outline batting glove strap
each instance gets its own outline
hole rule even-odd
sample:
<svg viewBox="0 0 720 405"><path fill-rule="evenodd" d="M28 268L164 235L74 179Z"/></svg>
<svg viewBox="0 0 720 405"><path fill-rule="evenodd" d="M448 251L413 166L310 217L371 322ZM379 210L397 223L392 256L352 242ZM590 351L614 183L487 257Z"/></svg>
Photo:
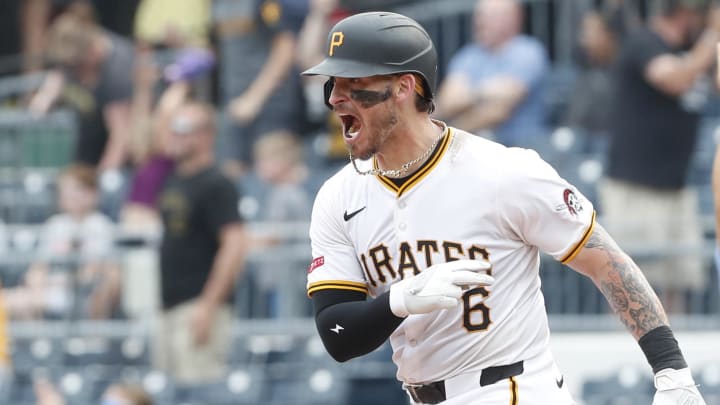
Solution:
<svg viewBox="0 0 720 405"><path fill-rule="evenodd" d="M679 370L671 369L664 369L655 374L654 382L657 390L653 401L653 405L706 405L697 388L689 368L684 368Z"/></svg>

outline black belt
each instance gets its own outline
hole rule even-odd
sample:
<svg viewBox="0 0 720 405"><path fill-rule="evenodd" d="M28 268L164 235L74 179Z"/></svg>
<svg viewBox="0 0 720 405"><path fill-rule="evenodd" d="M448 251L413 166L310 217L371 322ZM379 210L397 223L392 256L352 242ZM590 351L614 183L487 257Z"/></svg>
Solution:
<svg viewBox="0 0 720 405"><path fill-rule="evenodd" d="M407 390L414 402L425 404L437 404L446 400L445 384L443 380L431 383L417 386L410 385L406 385L405 388ZM489 367L482 370L479 385L484 386L490 385L507 378L522 374L524 370L523 361L521 361L508 365Z"/></svg>

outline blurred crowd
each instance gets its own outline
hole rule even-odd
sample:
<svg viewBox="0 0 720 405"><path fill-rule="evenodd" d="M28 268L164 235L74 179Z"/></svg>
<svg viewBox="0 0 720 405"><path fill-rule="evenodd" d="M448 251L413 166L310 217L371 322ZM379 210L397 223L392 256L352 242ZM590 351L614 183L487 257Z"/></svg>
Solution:
<svg viewBox="0 0 720 405"><path fill-rule="evenodd" d="M40 77L35 87L2 98L2 108L24 111L39 120L56 110L70 111L78 126L71 158L54 176L57 209L38 226L35 248L21 277L5 283L0 308L0 358L6 358L4 320L158 318L154 365L192 383L219 377L230 348L230 320L238 316L239 300L248 317L305 317L312 313L305 295L306 256L288 253L304 242L314 193L327 176L347 161L340 125L324 104L323 78L298 75L324 57L327 33L334 23L354 12L416 3L412 1L272 0L3 0L0 4L0 78ZM590 198L621 244L638 253L637 258L671 313L686 313L690 294L705 291L716 276L701 250L705 236L697 187L688 181L703 119L717 95L714 77L715 44L720 40L720 12L701 1L679 0L650 1L586 0L575 10L579 35L572 41L570 86L554 99L558 51L528 32L530 6L513 0L478 0L469 15L469 34L455 50L435 38L440 52L451 56L440 77L434 117L507 145L535 149L571 180L580 162L596 159L603 169L577 178L580 190ZM35 389L43 404L60 403L48 381L39 381ZM0 218L0 255L9 250L12 224ZM243 298L234 285L243 282L253 298ZM107 395L122 395L124 386L112 386ZM112 403L150 403L140 394L138 400ZM658 249L645 252L648 243ZM260 252L265 260L252 260Z"/></svg>

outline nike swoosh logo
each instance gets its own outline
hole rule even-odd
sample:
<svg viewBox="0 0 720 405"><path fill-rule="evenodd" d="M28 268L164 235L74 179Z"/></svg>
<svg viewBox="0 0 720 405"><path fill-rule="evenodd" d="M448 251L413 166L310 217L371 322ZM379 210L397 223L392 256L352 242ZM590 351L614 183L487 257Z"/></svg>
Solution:
<svg viewBox="0 0 720 405"><path fill-rule="evenodd" d="M347 210L345 211L343 215L344 221L348 221L354 217L356 215L362 211L367 207L365 206L351 213L348 213Z"/></svg>
<svg viewBox="0 0 720 405"><path fill-rule="evenodd" d="M564 376L561 375L560 379L558 381L556 378L556 383L558 387L558 388L562 388L564 381Z"/></svg>

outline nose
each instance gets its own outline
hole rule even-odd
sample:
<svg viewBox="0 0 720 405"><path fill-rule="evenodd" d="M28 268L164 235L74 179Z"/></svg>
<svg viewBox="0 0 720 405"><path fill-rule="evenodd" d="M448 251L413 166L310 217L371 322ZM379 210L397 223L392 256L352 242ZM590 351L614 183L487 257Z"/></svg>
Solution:
<svg viewBox="0 0 720 405"><path fill-rule="evenodd" d="M347 100L347 99L338 88L338 87L333 79L329 79L325 84L324 90L325 94L325 101L327 106L332 109L337 105Z"/></svg>

